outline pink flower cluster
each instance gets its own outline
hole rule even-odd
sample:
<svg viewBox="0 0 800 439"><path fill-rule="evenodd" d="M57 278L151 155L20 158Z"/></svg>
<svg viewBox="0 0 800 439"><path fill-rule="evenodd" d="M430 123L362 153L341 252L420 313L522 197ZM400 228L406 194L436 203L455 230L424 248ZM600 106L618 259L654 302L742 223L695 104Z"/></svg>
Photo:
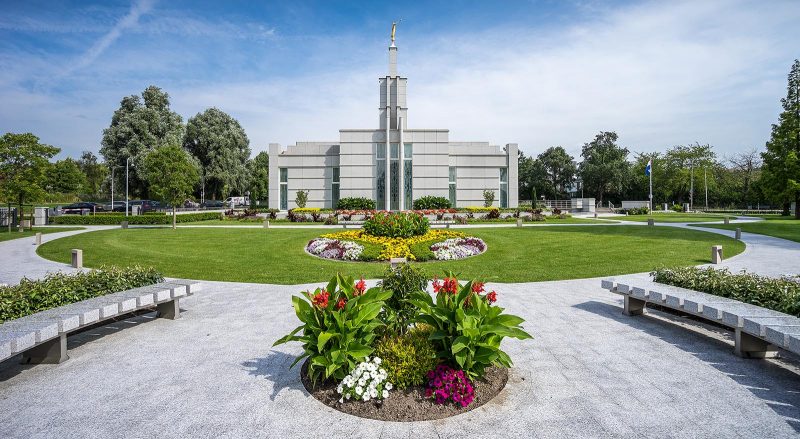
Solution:
<svg viewBox="0 0 800 439"><path fill-rule="evenodd" d="M471 383L462 370L457 370L445 365L438 365L435 369L427 372L428 386L425 392L426 397L433 398L436 404L444 404L449 398L463 407L467 407L474 399L474 389Z"/></svg>

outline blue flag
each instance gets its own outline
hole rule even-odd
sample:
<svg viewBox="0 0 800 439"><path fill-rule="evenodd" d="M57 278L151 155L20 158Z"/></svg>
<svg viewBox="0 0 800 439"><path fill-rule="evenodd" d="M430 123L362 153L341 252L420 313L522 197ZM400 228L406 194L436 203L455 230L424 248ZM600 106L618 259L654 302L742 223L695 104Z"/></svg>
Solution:
<svg viewBox="0 0 800 439"><path fill-rule="evenodd" d="M647 164L645 170L645 174L646 176L650 176L651 175L652 161L651 159Z"/></svg>

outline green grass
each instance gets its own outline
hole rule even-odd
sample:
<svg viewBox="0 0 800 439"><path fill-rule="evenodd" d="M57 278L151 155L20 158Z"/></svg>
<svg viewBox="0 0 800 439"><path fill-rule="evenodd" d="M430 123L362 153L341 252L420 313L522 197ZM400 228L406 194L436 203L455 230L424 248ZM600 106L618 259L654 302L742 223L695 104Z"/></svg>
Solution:
<svg viewBox="0 0 800 439"><path fill-rule="evenodd" d="M750 223L738 223L725 225L723 224L714 224L712 225L700 224L694 225L705 227L730 230L734 230L739 227L745 232L766 235L798 242L800 242L800 220L792 219L787 219L787 217L777 217L773 218L769 218L765 221L754 222Z"/></svg>
<svg viewBox="0 0 800 439"><path fill-rule="evenodd" d="M7 227L2 227L0 230L0 242L7 241L20 238L31 237L39 232L45 234L83 229L80 227L63 227L55 228L57 227L40 228L34 227L32 232L26 228L23 232L19 232L14 228L9 234Z"/></svg>
<svg viewBox="0 0 800 439"><path fill-rule="evenodd" d="M368 278L379 278L388 263L345 262L324 260L305 254L305 243L325 231L306 229L256 229L186 228L175 230L155 228L151 229L114 229L86 233L49 242L37 250L42 257L68 263L72 248L83 249L84 265L92 267L108 264L122 266L136 264L152 265L166 276L213 280L286 284L293 284L325 281L337 272ZM744 251L744 244L729 238L701 231L682 230L666 227L608 226L547 227L463 229L469 234L484 239L489 248L484 254L461 261L425 262L423 266L429 273L441 275L446 270L451 270L466 278L481 278L487 281L508 282L522 282L582 278L650 271L658 266L687 266L710 262L710 245L723 244L727 255L732 256Z"/></svg>
<svg viewBox="0 0 800 439"><path fill-rule="evenodd" d="M716 221L723 221L725 217L734 218L734 215L708 214L699 213L695 214L687 213L654 213L647 215L631 215L623 217L611 217L614 219L639 222L647 222L650 217L654 219L656 223L674 223Z"/></svg>

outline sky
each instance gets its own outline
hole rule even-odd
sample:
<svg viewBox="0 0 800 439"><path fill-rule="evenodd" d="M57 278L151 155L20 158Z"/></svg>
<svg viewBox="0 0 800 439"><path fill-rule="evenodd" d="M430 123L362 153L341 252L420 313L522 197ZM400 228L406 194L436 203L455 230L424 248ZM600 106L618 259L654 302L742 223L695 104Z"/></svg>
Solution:
<svg viewBox="0 0 800 439"><path fill-rule="evenodd" d="M561 145L574 155L600 131L617 131L620 144L635 152L662 151L674 145L709 142L721 158L756 148L762 150L780 111L780 99L786 95L786 77L793 60L800 57L800 1L679 0L661 1L464 1L389 2L285 1L265 2L152 0L80 2L4 1L0 25L0 132L34 132L43 142L62 148L61 156L77 157L82 150L99 151L102 135L121 99L155 85L169 93L172 108L185 119L214 106L237 118L247 132L253 154L267 149L268 143L293 144L298 141L338 141L339 128L378 128L378 77L386 74L391 23L397 20L398 71L408 79L408 128L448 128L452 141L488 141L494 144L518 143L525 155L537 155L549 147Z"/></svg>

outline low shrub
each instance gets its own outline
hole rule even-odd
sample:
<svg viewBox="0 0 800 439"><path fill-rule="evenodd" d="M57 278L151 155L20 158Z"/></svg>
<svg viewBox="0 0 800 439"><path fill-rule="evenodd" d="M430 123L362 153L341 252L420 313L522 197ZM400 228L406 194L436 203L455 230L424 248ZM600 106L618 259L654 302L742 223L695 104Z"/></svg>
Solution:
<svg viewBox="0 0 800 439"><path fill-rule="evenodd" d="M493 203L495 198L495 194L493 190L484 190L483 192L484 204L485 207L491 207Z"/></svg>
<svg viewBox="0 0 800 439"><path fill-rule="evenodd" d="M482 282L471 281L461 286L453 273L448 273L443 281L434 280L433 287L436 296L435 300L426 292L417 292L412 294L411 302L420 310L415 322L433 326L433 331L430 338L437 350L437 356L453 367L462 370L469 379L482 378L486 368L492 365L509 368L512 364L511 357L499 348L503 338L512 337L522 340L533 338L519 326L525 321L521 317L503 313L504 309L494 305L498 295L493 291L486 293Z"/></svg>
<svg viewBox="0 0 800 439"><path fill-rule="evenodd" d="M305 190L298 190L296 193L296 197L295 202L298 208L305 208L308 199L309 191Z"/></svg>
<svg viewBox="0 0 800 439"><path fill-rule="evenodd" d="M334 215L331 215L327 217L324 222L325 225L337 225L338 223L338 217Z"/></svg>
<svg viewBox="0 0 800 439"><path fill-rule="evenodd" d="M640 207L624 209L620 212L622 213L626 213L628 215L646 215L650 213L650 209L646 206L642 206Z"/></svg>
<svg viewBox="0 0 800 439"><path fill-rule="evenodd" d="M682 205L677 204L673 204L671 207L671 211L672 210L675 212L681 213L684 212L684 209Z"/></svg>
<svg viewBox="0 0 800 439"><path fill-rule="evenodd" d="M412 292L425 291L430 279L423 270L417 268L411 264L406 263L394 268L388 267L377 286L387 291L392 291L392 296L386 302L386 306L380 315L386 324L385 331L389 334L402 334L406 333L417 308L408 301Z"/></svg>
<svg viewBox="0 0 800 439"><path fill-rule="evenodd" d="M493 207L477 206L470 206L463 209L459 209L467 212L474 213L484 213L498 208Z"/></svg>
<svg viewBox="0 0 800 439"><path fill-rule="evenodd" d="M330 281L326 288L318 288L312 293L307 291L298 296L293 296L292 301L295 312L301 324L287 335L276 341L273 346L293 341L301 342L304 352L296 358L290 367L308 357L308 375L314 386L320 378L342 380L355 368L357 363L365 360L373 351L372 346L378 330L384 325L377 317L391 293L376 287L367 290L363 283L356 284L351 276L346 278L339 274Z"/></svg>
<svg viewBox="0 0 800 439"><path fill-rule="evenodd" d="M736 300L800 317L800 283L790 278L772 278L743 272L736 274L732 274L726 269L687 267L683 268L658 268L650 274L655 282L681 287Z"/></svg>
<svg viewBox="0 0 800 439"><path fill-rule="evenodd" d="M318 213L323 209L319 208L303 207L299 207L297 208L291 209L292 212L299 213Z"/></svg>
<svg viewBox="0 0 800 439"><path fill-rule="evenodd" d="M411 212L397 212L393 213L385 212L378 212L371 218L367 219L363 225L364 231L371 235L376 236L399 238L405 238L414 236L423 235L429 230L429 221L423 216L417 213Z"/></svg>
<svg viewBox="0 0 800 439"><path fill-rule="evenodd" d="M496 219L500 218L500 213L499 209L495 208L492 208L492 209L488 211L486 215L486 219Z"/></svg>
<svg viewBox="0 0 800 439"><path fill-rule="evenodd" d="M123 214L115 215L90 215L86 216L72 215L63 215L50 218L51 224L66 225L118 225L123 221L127 221L132 225L167 225L172 224L172 216L164 214L160 215L146 215L126 216ZM202 212L200 213L178 214L176 220L177 223L181 223L212 220L220 220L224 218L221 212Z"/></svg>
<svg viewBox="0 0 800 439"><path fill-rule="evenodd" d="M437 196L429 196L424 196L413 201L413 209L417 210L438 209L448 209L452 206L448 198Z"/></svg>
<svg viewBox="0 0 800 439"><path fill-rule="evenodd" d="M364 197L346 197L340 199L337 204L336 209L339 210L373 210L376 208L375 201L371 199Z"/></svg>
<svg viewBox="0 0 800 439"><path fill-rule="evenodd" d="M76 274L52 273L40 280L30 280L23 278L18 285L4 287L0 287L0 323L49 309L116 292L157 283L164 281L163 276L152 268L148 268L137 266L122 268L103 266L98 270L84 271Z"/></svg>
<svg viewBox="0 0 800 439"><path fill-rule="evenodd" d="M432 332L432 328L423 325L411 329L405 335L393 336L387 336L379 340L375 349L375 355L383 359L383 368L387 371L389 381L399 389L403 389L424 384L426 380L426 373L435 368L438 363L435 349L429 338Z"/></svg>

